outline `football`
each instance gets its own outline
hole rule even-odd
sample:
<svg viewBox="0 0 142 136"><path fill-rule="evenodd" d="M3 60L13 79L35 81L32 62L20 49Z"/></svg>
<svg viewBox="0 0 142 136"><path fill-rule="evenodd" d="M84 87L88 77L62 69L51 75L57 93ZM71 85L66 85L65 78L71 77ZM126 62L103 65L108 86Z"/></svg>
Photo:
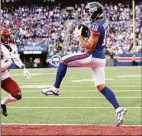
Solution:
<svg viewBox="0 0 142 136"><path fill-rule="evenodd" d="M89 28L85 25L84 24L80 24L78 27L79 30L82 26L83 27L81 35L84 37L88 37Z"/></svg>

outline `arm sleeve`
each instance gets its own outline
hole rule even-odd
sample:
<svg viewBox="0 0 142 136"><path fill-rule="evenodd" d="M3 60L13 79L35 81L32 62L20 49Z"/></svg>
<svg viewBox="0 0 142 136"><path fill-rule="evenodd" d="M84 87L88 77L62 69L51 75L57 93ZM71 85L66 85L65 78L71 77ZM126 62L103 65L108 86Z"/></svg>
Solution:
<svg viewBox="0 0 142 136"><path fill-rule="evenodd" d="M13 61L11 60L6 60L8 61L1 60L1 72L9 68L13 63Z"/></svg>
<svg viewBox="0 0 142 136"><path fill-rule="evenodd" d="M15 58L17 59L13 62L20 68L24 67L24 65L19 56L18 58Z"/></svg>
<svg viewBox="0 0 142 136"><path fill-rule="evenodd" d="M20 68L24 67L24 65L20 58L20 55L18 54L18 50L16 45L13 45L12 49L12 53L16 56L14 59L14 63Z"/></svg>

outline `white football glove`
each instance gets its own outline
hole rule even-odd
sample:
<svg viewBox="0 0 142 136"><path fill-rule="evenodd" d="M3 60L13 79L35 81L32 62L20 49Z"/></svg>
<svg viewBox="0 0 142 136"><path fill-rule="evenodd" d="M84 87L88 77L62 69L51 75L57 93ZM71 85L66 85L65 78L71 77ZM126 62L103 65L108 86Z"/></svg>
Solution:
<svg viewBox="0 0 142 136"><path fill-rule="evenodd" d="M27 79L31 78L31 75L29 71L25 68L23 68L24 76L26 76Z"/></svg>
<svg viewBox="0 0 142 136"><path fill-rule="evenodd" d="M79 28L81 29L77 28L79 27L75 28L75 34L78 38L79 35L81 35L83 27L83 26Z"/></svg>

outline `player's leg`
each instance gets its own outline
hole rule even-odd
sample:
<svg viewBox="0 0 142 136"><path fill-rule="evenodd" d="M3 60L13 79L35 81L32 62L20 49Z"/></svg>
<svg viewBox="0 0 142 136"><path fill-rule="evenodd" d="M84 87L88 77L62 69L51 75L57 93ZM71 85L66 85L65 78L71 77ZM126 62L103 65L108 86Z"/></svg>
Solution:
<svg viewBox="0 0 142 136"><path fill-rule="evenodd" d="M59 95L59 89L62 81L65 76L67 71L67 67L70 66L88 66L87 60L88 60L88 63L91 59L86 59L90 57L90 54L86 53L76 53L78 54L68 55L66 56L61 59L56 75L56 77L55 81L54 86L48 89L43 89L42 92L43 94L48 95Z"/></svg>
<svg viewBox="0 0 142 136"><path fill-rule="evenodd" d="M66 74L67 68L69 66L88 66L88 62L89 63L91 59L87 59L90 57L90 54L86 53L76 53L78 54L68 55L62 58L61 62L60 62L58 70L56 75L56 79L54 85L55 88L60 88L60 87L62 80Z"/></svg>
<svg viewBox="0 0 142 136"><path fill-rule="evenodd" d="M43 89L41 92L45 95L53 95L58 96L59 94L59 90L61 83L63 79L66 74L67 70L67 64L65 64L64 65L63 60L61 60L56 74L56 78L55 81L54 86L48 89Z"/></svg>
<svg viewBox="0 0 142 136"><path fill-rule="evenodd" d="M108 101L112 104L116 111L117 116L117 120L116 125L118 126L122 124L123 122L123 118L126 111L126 109L125 108L121 108L115 96L115 95L111 89L105 86L105 76L104 67L99 67L101 68L92 68L92 74L94 81L95 85L99 91L103 94Z"/></svg>
<svg viewBox="0 0 142 136"><path fill-rule="evenodd" d="M7 116L7 110L6 105L9 103L17 101L21 99L22 97L21 91L17 83L9 77L9 78L6 79L1 82L1 85L2 89L9 93L9 95L1 100L2 115L3 114L5 116Z"/></svg>

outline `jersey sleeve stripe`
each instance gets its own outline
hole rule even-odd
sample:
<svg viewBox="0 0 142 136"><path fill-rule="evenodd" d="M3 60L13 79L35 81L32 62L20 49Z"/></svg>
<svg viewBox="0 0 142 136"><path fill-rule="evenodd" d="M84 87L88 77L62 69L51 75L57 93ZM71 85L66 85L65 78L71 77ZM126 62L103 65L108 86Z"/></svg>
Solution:
<svg viewBox="0 0 142 136"><path fill-rule="evenodd" d="M99 36L101 34L98 32L96 32L92 30L90 31L94 34L92 35L96 35Z"/></svg>

